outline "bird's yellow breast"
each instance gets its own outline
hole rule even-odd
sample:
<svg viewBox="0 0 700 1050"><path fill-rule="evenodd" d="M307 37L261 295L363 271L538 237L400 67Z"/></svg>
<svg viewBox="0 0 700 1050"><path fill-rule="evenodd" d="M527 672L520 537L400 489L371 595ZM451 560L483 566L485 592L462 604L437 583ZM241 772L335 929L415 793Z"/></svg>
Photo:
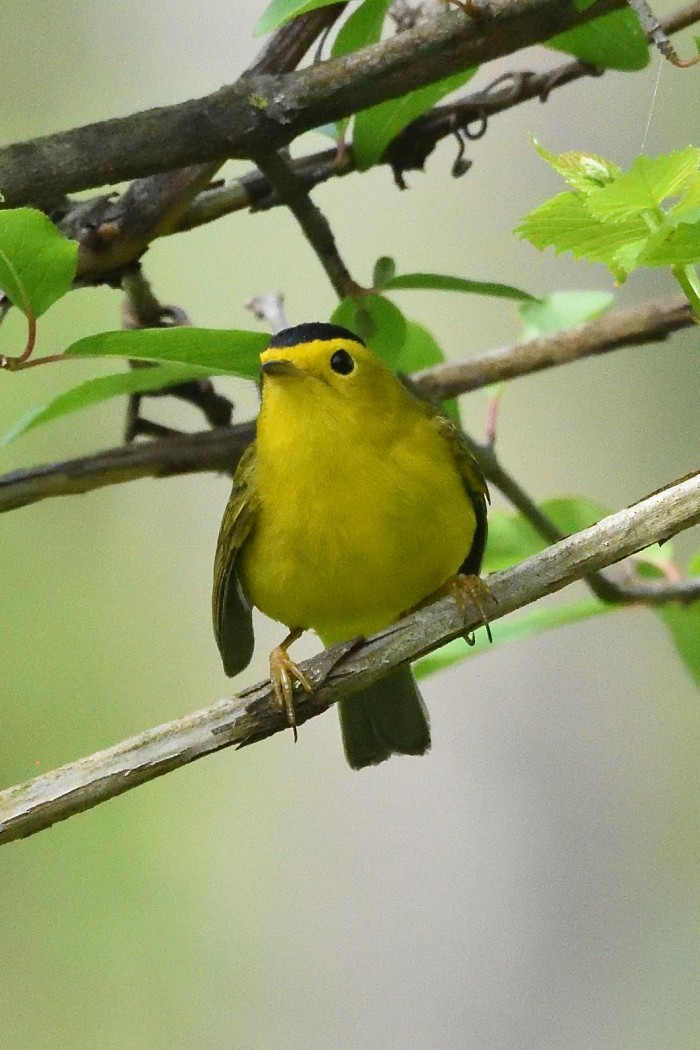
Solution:
<svg viewBox="0 0 700 1050"><path fill-rule="evenodd" d="M397 395L402 410L393 418L391 405L379 405L376 416L344 411L346 406L306 398L314 379L277 380L265 392L258 427L255 479L256 523L240 554L239 574L248 599L266 614L290 627L313 628L326 644L370 633L390 624L445 583L457 571L470 550L476 524L475 514L447 442L418 404L402 390ZM290 398L289 385L299 384Z"/></svg>

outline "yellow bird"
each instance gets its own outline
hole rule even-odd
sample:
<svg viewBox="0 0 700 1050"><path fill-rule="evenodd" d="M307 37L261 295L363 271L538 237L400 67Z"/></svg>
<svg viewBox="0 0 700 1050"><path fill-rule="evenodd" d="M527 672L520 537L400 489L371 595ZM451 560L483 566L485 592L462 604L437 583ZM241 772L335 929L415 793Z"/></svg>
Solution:
<svg viewBox="0 0 700 1050"><path fill-rule="evenodd" d="M218 539L214 570L213 607L214 630L226 673L232 677L249 664L253 650L252 606L288 627L290 633L270 655L271 677L280 706L294 725L293 686L295 681L311 692L311 685L286 651L305 629L313 629L327 646L383 629L464 574L478 574L485 544L487 485L458 428L432 405L417 398L355 334L332 324L307 323L276 333L261 356L262 396L256 439L240 460ZM353 769L379 763L394 753L422 754L431 746L427 714L408 664L339 703L340 718L346 756Z"/></svg>

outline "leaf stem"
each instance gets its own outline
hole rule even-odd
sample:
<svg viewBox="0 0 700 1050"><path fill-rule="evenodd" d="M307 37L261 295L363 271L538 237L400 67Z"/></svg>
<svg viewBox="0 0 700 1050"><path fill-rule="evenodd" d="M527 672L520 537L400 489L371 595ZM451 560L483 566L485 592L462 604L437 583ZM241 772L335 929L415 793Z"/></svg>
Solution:
<svg viewBox="0 0 700 1050"><path fill-rule="evenodd" d="M700 323L700 280L694 266L690 265L672 267L672 273L686 296L689 302L697 322Z"/></svg>

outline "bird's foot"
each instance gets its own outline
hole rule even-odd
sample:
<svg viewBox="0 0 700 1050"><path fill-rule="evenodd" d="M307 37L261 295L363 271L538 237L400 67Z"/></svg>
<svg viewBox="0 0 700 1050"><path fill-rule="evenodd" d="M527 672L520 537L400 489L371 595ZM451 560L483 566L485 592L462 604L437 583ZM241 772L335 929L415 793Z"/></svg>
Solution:
<svg viewBox="0 0 700 1050"><path fill-rule="evenodd" d="M294 684L298 683L310 695L314 690L308 677L291 658L286 649L299 635L300 631L291 633L283 643L271 651L269 657L270 677L275 697L280 709L285 715L288 724L293 730L295 742L297 739L296 718L294 704Z"/></svg>
<svg viewBox="0 0 700 1050"><path fill-rule="evenodd" d="M466 617L470 605L475 606L479 611L481 618L479 626L485 626L489 642L493 641L488 618L485 608L489 601L493 601L494 597L489 588L482 578L474 574L470 575L457 574L446 585L447 594L454 599L461 614ZM469 645L475 645L474 631L470 630L462 636Z"/></svg>

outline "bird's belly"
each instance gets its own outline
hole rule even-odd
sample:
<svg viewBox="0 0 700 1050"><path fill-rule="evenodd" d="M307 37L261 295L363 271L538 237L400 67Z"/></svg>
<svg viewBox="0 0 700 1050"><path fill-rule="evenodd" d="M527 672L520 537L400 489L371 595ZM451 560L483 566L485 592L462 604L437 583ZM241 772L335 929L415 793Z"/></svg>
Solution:
<svg viewBox="0 0 700 1050"><path fill-rule="evenodd" d="M313 628L327 645L359 635L367 635L390 624L445 583L458 570L470 548L475 528L474 510L454 466L417 478L411 471L399 471L393 463L387 471L376 465L374 471L359 473L364 482L361 489L339 488L337 478L329 480L335 497L330 500L315 477L314 489L278 486L276 500L261 506L254 531L241 552L241 581L249 600L266 614L290 627Z"/></svg>

